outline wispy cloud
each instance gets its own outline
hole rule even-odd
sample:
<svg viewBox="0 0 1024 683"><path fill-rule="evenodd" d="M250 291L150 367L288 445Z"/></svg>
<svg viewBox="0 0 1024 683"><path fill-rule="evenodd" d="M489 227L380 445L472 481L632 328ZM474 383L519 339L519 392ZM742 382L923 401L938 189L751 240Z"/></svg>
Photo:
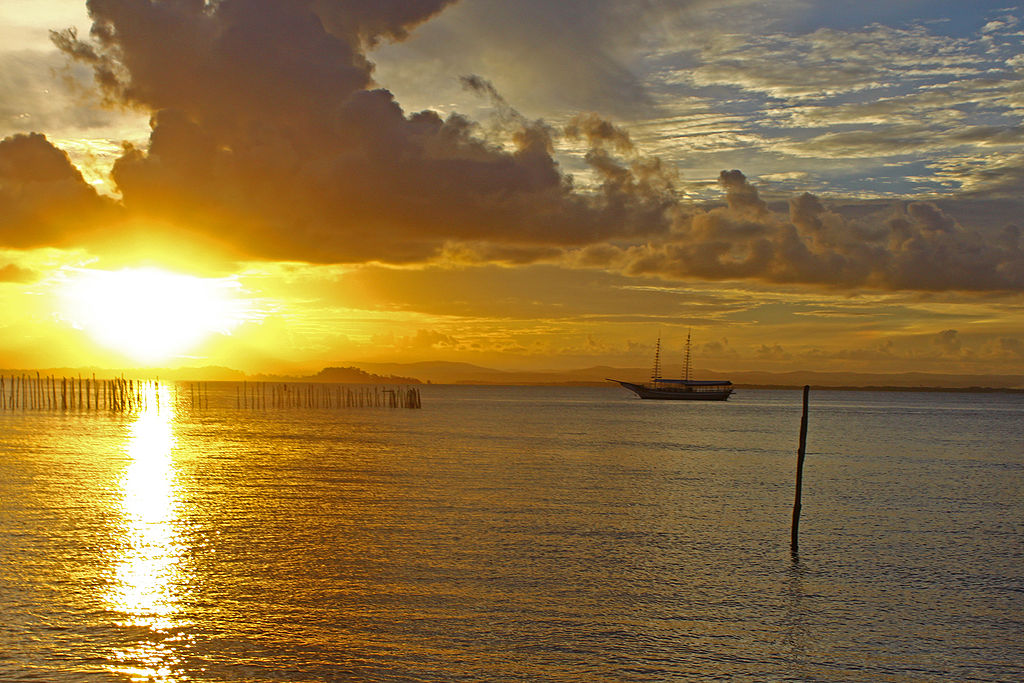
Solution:
<svg viewBox="0 0 1024 683"><path fill-rule="evenodd" d="M886 26L877 24L854 30L822 28L806 33L713 32L675 50L666 48L651 56L654 88L664 108L678 102L686 107L696 98L715 103L708 108L708 120L719 124L710 136L715 141L744 140L743 159L773 154L779 167L790 168L800 164L824 187L836 177L836 161L847 161L838 168L858 167L882 174L881 163L888 162L895 172L879 186L878 197L888 194L894 182L905 195L934 193L938 189L956 191L960 179L944 186L899 175L899 165L918 162L939 163L941 159L983 149L989 152L1013 148L1021 142L1020 106L1023 89L1018 18L1004 14L970 37L946 35L935 25ZM667 125L655 133L664 141L658 149L685 167L700 162L694 155L701 143L672 144L681 136Z"/></svg>

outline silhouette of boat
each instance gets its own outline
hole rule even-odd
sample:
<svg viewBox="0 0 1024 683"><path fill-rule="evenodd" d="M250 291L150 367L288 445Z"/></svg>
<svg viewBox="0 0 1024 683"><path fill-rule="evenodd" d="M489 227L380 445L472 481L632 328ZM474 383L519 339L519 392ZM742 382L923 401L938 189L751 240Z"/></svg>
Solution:
<svg viewBox="0 0 1024 683"><path fill-rule="evenodd" d="M654 365L650 381L641 384L606 378L637 394L641 399L725 401L733 392L731 380L690 380L691 362L691 338L688 332L685 354L683 379L670 379L661 377L660 358L660 336L657 342Z"/></svg>

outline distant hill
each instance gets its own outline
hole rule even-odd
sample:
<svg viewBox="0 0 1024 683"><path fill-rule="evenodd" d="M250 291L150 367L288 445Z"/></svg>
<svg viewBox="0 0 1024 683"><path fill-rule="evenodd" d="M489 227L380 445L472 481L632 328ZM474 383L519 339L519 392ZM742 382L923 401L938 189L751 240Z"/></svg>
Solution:
<svg viewBox="0 0 1024 683"><path fill-rule="evenodd" d="M421 384L419 379L407 376L374 374L353 366L345 367L328 367L311 376L300 376L258 375L252 379L268 381L290 381L369 384Z"/></svg>
<svg viewBox="0 0 1024 683"><path fill-rule="evenodd" d="M571 370L506 371L483 367L467 363L449 362L419 362L406 364L400 363L358 363L359 366L367 370L380 373L402 373L411 375L427 382L447 384L483 384L506 385L533 384L606 384L606 378L616 376L622 379L627 372L631 377L638 375L643 376L649 374L649 370L635 369L619 369L603 366Z"/></svg>
<svg viewBox="0 0 1024 683"><path fill-rule="evenodd" d="M820 387L961 389L978 388L1005 389L1024 389L1024 375L963 375L928 373L900 373L792 372L781 373L761 372L722 372L715 370L700 370L700 379L728 379L738 386L757 387L799 387L807 384ZM571 384L594 385L605 384L607 378L644 382L649 376L650 368L618 368L602 366L560 371L504 371L464 363L442 362L419 362L415 363L358 363L361 368L377 373L406 374L427 382L450 384L499 384L503 385L534 384L560 385Z"/></svg>
<svg viewBox="0 0 1024 683"><path fill-rule="evenodd" d="M479 366L467 363L439 361L427 361L410 363L358 363L359 367L366 371L383 375L407 374L425 382L449 384L467 383L482 383L504 384L509 373L499 370Z"/></svg>

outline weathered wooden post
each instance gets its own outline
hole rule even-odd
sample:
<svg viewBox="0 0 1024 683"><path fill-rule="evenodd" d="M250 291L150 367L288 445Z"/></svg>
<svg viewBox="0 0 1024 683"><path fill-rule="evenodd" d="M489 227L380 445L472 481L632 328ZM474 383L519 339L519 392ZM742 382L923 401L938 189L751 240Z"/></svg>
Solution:
<svg viewBox="0 0 1024 683"><path fill-rule="evenodd" d="M803 390L802 415L800 428L794 504L792 520L791 537L791 552L794 556L798 551L798 535L801 507L802 483L802 473L805 456L806 439L808 419L808 409L809 385L804 385Z"/></svg>

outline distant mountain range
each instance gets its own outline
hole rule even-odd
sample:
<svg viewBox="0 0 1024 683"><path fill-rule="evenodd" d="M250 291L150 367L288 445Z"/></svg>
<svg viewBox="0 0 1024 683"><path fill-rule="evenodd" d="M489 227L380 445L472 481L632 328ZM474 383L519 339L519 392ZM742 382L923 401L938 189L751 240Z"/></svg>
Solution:
<svg viewBox="0 0 1024 683"><path fill-rule="evenodd" d="M256 380L269 381L293 381L316 382L378 384L421 384L420 379L392 374L381 374L371 373L354 366L345 367L328 367L323 369L315 375L305 376L259 375L252 378Z"/></svg>
<svg viewBox="0 0 1024 683"><path fill-rule="evenodd" d="M38 370L42 375L96 377L106 378L118 376L185 381L241 381L322 382L378 384L416 384L420 383L512 385L608 385L607 378L644 382L649 376L650 368L620 368L601 366L567 370L525 371L506 371L459 362L425 361L410 363L377 363L361 362L324 368L315 374L247 374L227 367L213 366L188 368L115 370L95 368L59 368ZM1024 390L1024 375L963 375L913 372L899 374L800 371L781 373L752 371L744 372L725 372L701 370L700 379L729 379L739 387L799 387L805 385L839 388L947 389L968 390L973 389ZM0 370L1 375L35 374L36 370Z"/></svg>
<svg viewBox="0 0 1024 683"><path fill-rule="evenodd" d="M1024 389L1024 375L967 375L916 373L885 374L881 373L814 372L801 371L780 373L750 371L727 373L709 370L701 372L701 377L708 379L728 379L738 386L759 387L798 387L806 384L823 387L934 388L966 389L971 388ZM411 376L425 382L452 384L498 384L507 385L530 384L565 385L587 385L606 384L606 378L642 381L649 377L650 368L620 368L601 366L561 371L505 371L457 362L420 362L416 363L357 363L364 370L378 374Z"/></svg>

